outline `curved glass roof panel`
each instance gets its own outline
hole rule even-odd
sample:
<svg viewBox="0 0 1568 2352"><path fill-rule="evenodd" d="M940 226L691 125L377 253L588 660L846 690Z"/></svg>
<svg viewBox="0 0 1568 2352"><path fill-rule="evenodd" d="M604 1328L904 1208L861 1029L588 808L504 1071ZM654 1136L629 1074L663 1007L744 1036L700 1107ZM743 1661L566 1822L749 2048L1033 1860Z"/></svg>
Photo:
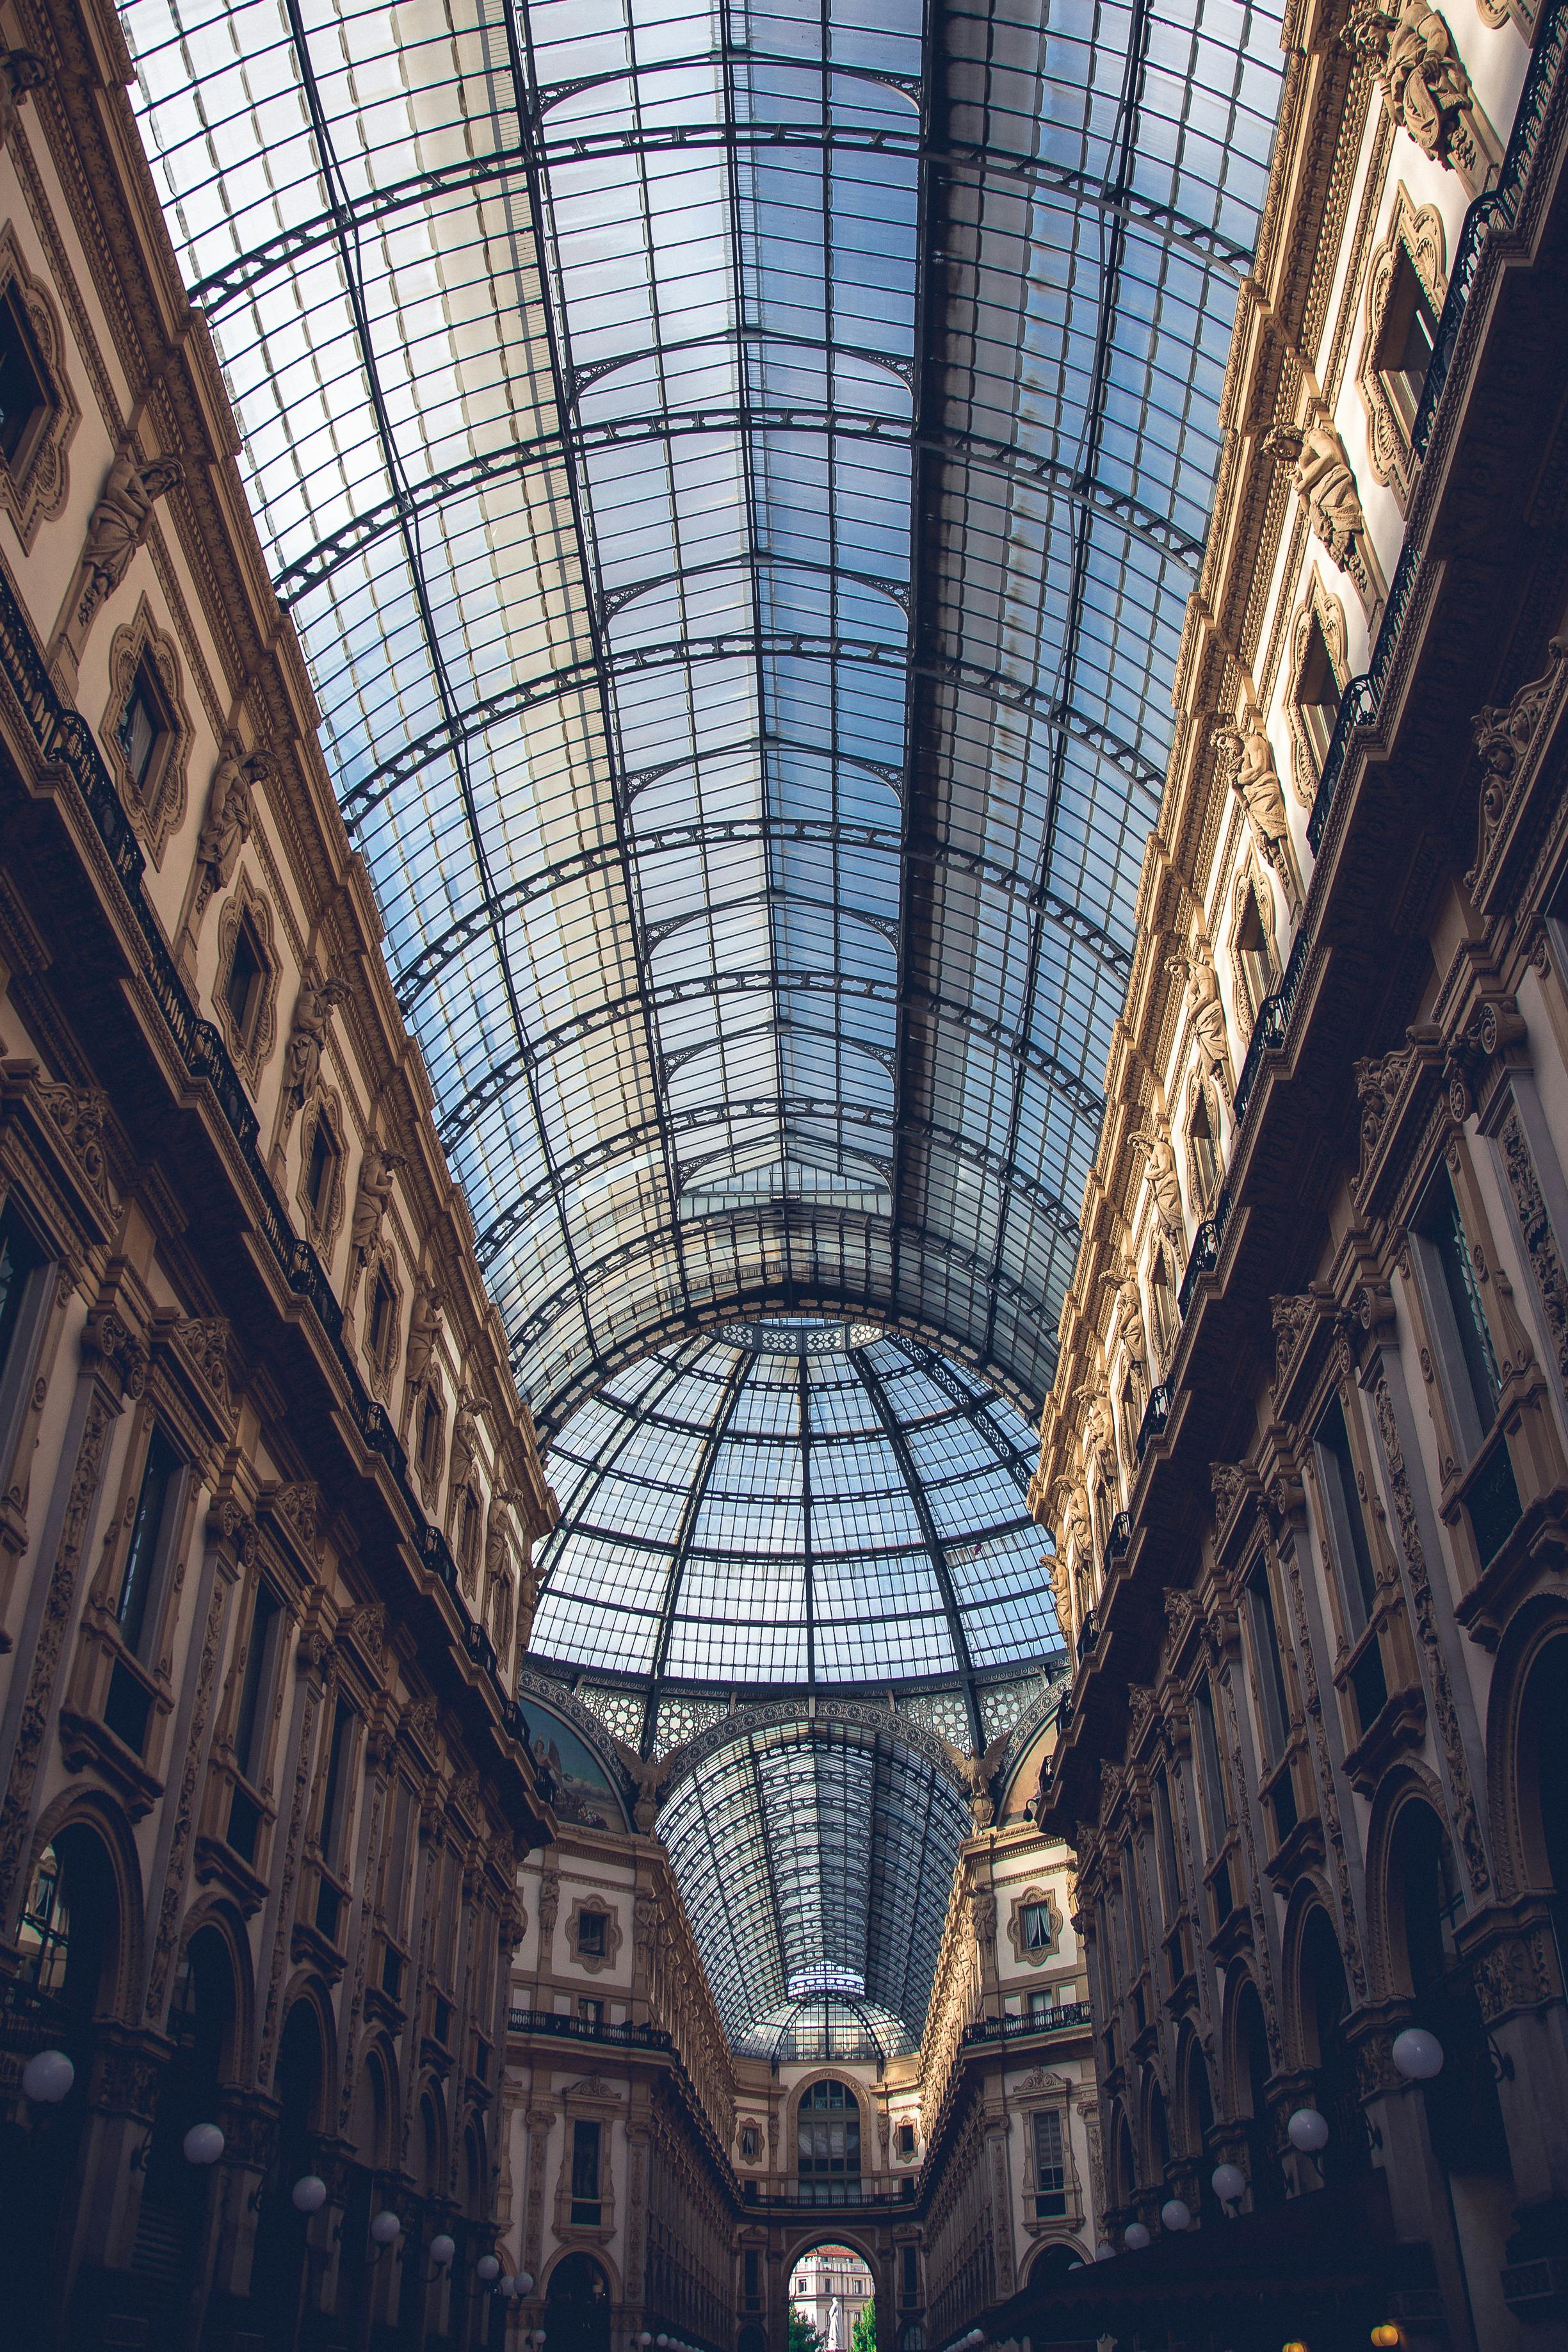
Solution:
<svg viewBox="0 0 1568 2352"><path fill-rule="evenodd" d="M915 2047L922 2031L960 1845L969 1828L967 1809L955 1786L935 1765L890 1733L821 1720L753 1729L706 1758L676 1783L655 1824L670 1856L714 1996L733 2046L750 2054L784 2057L894 2055Z"/></svg>
<svg viewBox="0 0 1568 2352"><path fill-rule="evenodd" d="M794 1686L949 1682L964 1691L977 1748L985 1746L974 1677L990 1667L1039 1660L1061 1647L1040 1530L1030 1521L1026 1496L1035 1449L1030 1426L1008 1401L921 1343L869 1328L805 1320L737 1326L667 1344L631 1370L611 1375L598 1396L567 1422L548 1459L562 1517L538 1553L539 1599L529 1647L545 1661L646 1678L650 1727L664 1683Z"/></svg>
<svg viewBox="0 0 1568 2352"><path fill-rule="evenodd" d="M545 1427L661 1334L777 1306L883 1317L937 1332L1028 1400L1044 1396L1101 1111L1100 1075L1128 973L1136 880L1169 750L1171 676L1212 491L1226 341L1256 230L1281 71L1276 0L125 0L140 119L192 296L209 319L244 436L244 472L278 593L301 633L343 817L374 878L399 1001L422 1049L522 1385Z"/></svg>

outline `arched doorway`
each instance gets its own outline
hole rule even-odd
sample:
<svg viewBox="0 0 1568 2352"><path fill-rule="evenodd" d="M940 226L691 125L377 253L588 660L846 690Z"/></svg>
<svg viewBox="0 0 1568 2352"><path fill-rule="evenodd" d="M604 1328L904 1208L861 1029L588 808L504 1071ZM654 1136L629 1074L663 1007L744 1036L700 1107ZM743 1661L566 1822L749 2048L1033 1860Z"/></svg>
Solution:
<svg viewBox="0 0 1568 2352"><path fill-rule="evenodd" d="M5 2280L6 2316L20 2343L54 2341L57 2330L57 2283L68 2273L60 2236L73 2226L80 2183L78 2179L97 2021L111 2004L118 1969L120 1922L116 1874L104 1843L92 1830L80 1822L64 1830L38 1856L18 1931L19 1965L13 1999L29 2031L30 2049L60 2048L70 2057L77 2073L67 2100L7 2125L0 2140L0 2256Z"/></svg>
<svg viewBox="0 0 1568 2352"><path fill-rule="evenodd" d="M1284 2201L1285 2184L1275 2144L1266 2088L1272 2071L1261 2001L1254 1985L1247 1983L1239 1997L1235 2021L1236 2087L1245 2105L1245 2127L1249 2151L1252 2201L1255 2210L1278 2206Z"/></svg>
<svg viewBox="0 0 1568 2352"><path fill-rule="evenodd" d="M178 1963L167 2028L172 2049L160 2088L146 2161L131 2265L154 2300L153 2337L172 2347L186 2343L203 2279L202 2238L213 2186L213 2167L190 2163L184 2152L184 2138L193 2126L218 2122L224 2084L232 2076L236 2002L233 1967L227 1943L219 1928L208 1925L194 1932Z"/></svg>
<svg viewBox="0 0 1568 2352"><path fill-rule="evenodd" d="M551 2352L610 2352L611 2296L609 2282L602 2266L590 2254L579 2252L565 2256L552 2271L547 2286L546 2339Z"/></svg>
<svg viewBox="0 0 1568 2352"><path fill-rule="evenodd" d="M312 2000L298 1998L288 2010L280 2043L274 2086L280 2105L276 2151L264 2193L257 2233L253 2296L267 2323L268 2342L289 2347L296 2342L305 2303L308 2217L294 2208L291 2191L301 2176L317 2171L315 2134L319 2131L325 2068L320 2024Z"/></svg>
<svg viewBox="0 0 1568 2352"><path fill-rule="evenodd" d="M801 2250L792 2263L789 2280L789 2335L791 2352L875 2352L875 2284L870 2266L855 2248L832 2238Z"/></svg>
<svg viewBox="0 0 1568 2352"><path fill-rule="evenodd" d="M1316 2071L1315 2100L1329 2124L1330 2139L1318 2160L1324 2183L1345 2179L1370 2168L1370 2143L1358 2093L1355 2062L1344 2032L1350 2001L1338 1942L1326 1912L1315 1905L1305 1924L1300 1948L1299 2014L1305 2057Z"/></svg>
<svg viewBox="0 0 1568 2352"><path fill-rule="evenodd" d="M1043 2247L1030 2267L1026 2283L1032 2293L1049 2294L1064 2286L1071 2271L1083 2266L1083 2258L1071 2243L1060 2242Z"/></svg>

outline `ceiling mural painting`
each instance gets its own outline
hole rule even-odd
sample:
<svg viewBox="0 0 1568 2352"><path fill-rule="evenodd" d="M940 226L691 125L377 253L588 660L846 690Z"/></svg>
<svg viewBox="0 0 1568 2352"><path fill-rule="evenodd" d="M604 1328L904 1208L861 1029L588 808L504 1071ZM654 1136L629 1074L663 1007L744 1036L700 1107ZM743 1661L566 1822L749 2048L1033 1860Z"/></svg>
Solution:
<svg viewBox="0 0 1568 2352"><path fill-rule="evenodd" d="M1135 884L1168 753L1170 677L1212 491L1225 348L1261 200L1281 68L1277 15L1231 0L777 0L773 9L669 0L129 1L139 113L192 298L206 313L235 404L263 548L310 663L341 810L375 883L399 1000L422 1049L523 1388L546 1431L660 1339L746 1313L816 1310L922 1329L1034 1405L1048 1388L1109 1040L1128 973Z"/></svg>

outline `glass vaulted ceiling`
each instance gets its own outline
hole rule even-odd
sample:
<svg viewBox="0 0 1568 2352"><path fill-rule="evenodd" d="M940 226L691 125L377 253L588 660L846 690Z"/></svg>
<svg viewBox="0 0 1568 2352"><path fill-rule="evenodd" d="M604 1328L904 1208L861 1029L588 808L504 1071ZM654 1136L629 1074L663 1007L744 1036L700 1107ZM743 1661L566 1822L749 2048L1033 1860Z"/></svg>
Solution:
<svg viewBox="0 0 1568 2352"><path fill-rule="evenodd" d="M1279 85L1278 9L1224 0L778 1L772 9L673 0L130 0L140 116L193 299L205 308L235 400L263 545L309 657L343 815L375 878L399 996L422 1047L523 1386L545 1424L660 1332L779 1301L916 1321L1033 1400L1042 1396L1102 1106L1097 1087L1129 967L1134 883L1167 759L1174 654L1206 527L1226 342L1260 208Z"/></svg>
<svg viewBox="0 0 1568 2352"><path fill-rule="evenodd" d="M986 1745L976 1677L1061 1647L1047 1566L1025 1499L1037 1446L1022 1416L978 1381L915 1342L863 1327L750 1325L669 1344L616 1375L570 1420L549 1458L562 1519L539 1555L540 1593L530 1647L568 1664L647 1679L649 1727L664 1682L784 1686L947 1683L962 1693L976 1748Z"/></svg>

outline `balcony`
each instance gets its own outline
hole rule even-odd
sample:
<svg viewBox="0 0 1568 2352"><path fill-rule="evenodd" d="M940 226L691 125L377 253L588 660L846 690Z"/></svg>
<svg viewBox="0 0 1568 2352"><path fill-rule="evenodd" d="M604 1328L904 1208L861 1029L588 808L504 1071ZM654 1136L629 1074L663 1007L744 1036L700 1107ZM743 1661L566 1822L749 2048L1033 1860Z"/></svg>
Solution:
<svg viewBox="0 0 1568 2352"><path fill-rule="evenodd" d="M859 2179L788 2179L779 2190L765 2193L753 2182L745 2183L744 2201L747 2209L793 2210L807 2208L852 2209L856 2210L901 2208L914 2204L917 2182L912 2174L890 2186L873 2186Z"/></svg>
<svg viewBox="0 0 1568 2352"><path fill-rule="evenodd" d="M627 2021L612 2022L569 2013L526 2009L511 2009L508 2012L508 2031L514 2034L535 2033L568 2040L668 2053L674 2049L674 2039L668 2032L651 2024Z"/></svg>
<svg viewBox="0 0 1568 2352"><path fill-rule="evenodd" d="M1033 2035L1089 2030L1092 2021L1092 2007L1087 2000L1060 2004L1050 2011L1021 2015L1007 2015L977 2019L963 2029L961 2040L963 2047L996 2042L1008 2042Z"/></svg>

